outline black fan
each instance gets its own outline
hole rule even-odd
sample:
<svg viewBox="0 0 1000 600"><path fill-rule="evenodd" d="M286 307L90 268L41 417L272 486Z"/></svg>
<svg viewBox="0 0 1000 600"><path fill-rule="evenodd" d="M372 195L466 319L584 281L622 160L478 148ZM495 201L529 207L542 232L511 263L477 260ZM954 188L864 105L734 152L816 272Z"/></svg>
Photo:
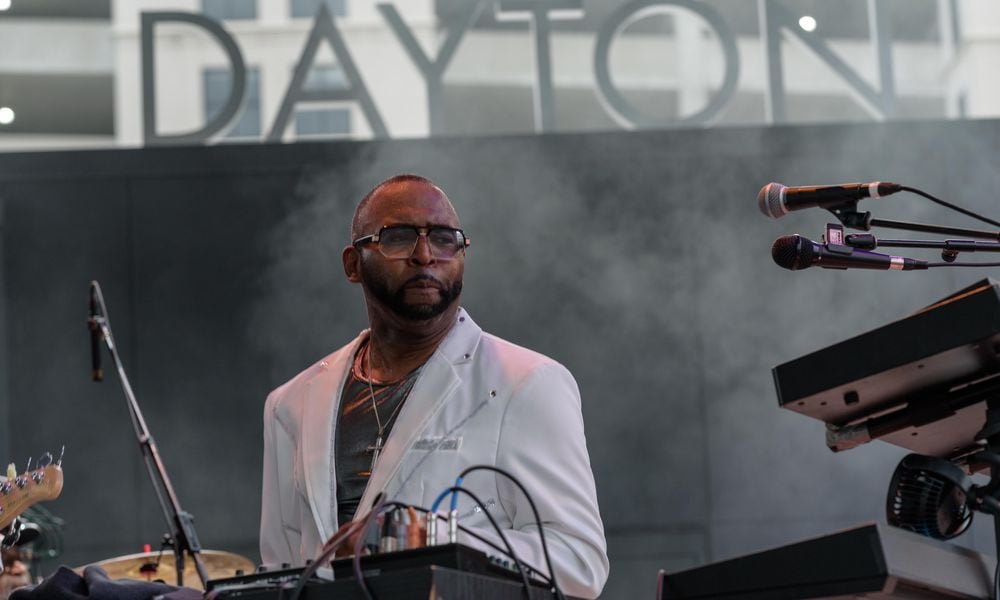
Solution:
<svg viewBox="0 0 1000 600"><path fill-rule="evenodd" d="M977 505L977 487L961 468L943 459L914 454L910 454L899 463L892 478L886 505L888 524L938 539L948 539L958 536L966 530L972 521L973 507Z"/></svg>

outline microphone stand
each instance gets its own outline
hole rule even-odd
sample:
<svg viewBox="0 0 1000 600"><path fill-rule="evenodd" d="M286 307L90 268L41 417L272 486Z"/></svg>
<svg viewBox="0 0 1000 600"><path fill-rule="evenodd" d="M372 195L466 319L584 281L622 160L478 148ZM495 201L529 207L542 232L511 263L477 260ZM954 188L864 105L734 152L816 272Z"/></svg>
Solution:
<svg viewBox="0 0 1000 600"><path fill-rule="evenodd" d="M873 227L880 227L928 233L933 233L945 235L957 235L971 238L1000 241L1000 232L943 226L878 219L871 219L870 224Z"/></svg>
<svg viewBox="0 0 1000 600"><path fill-rule="evenodd" d="M178 586L183 586L184 558L185 552L191 555L203 588L209 579L201 555L201 547L194 528L193 516L182 509L173 488L152 435L149 431L121 361L107 315L107 311L100 285L97 281L91 281L91 293L96 295L100 312L88 318L90 326L98 328L115 364L122 389L124 393L132 422L145 464L169 529L174 553Z"/></svg>
<svg viewBox="0 0 1000 600"><path fill-rule="evenodd" d="M858 212L857 207L857 200L827 209L846 227L866 231L876 227L946 235L955 235L978 239L1000 241L1000 232L994 231L961 228L873 218L870 212Z"/></svg>
<svg viewBox="0 0 1000 600"><path fill-rule="evenodd" d="M936 241L893 239L880 240L870 234L851 234L843 236L844 244L860 249L871 250L878 247L927 248L940 248L943 261L950 263L956 260L960 252L1000 252L1000 232L881 219L873 219L870 212L861 212L857 210L858 200L827 208L845 227L867 231L874 227L947 235L958 235L973 239L969 240L952 240ZM990 242L979 242L974 239L990 240Z"/></svg>
<svg viewBox="0 0 1000 600"><path fill-rule="evenodd" d="M957 259L960 252L1000 252L1000 242L988 242L972 240L958 240L950 239L941 241L937 240L882 239L869 234L849 234L844 236L844 243L854 248L865 250L872 250L880 247L941 249L942 259L947 262L952 262Z"/></svg>

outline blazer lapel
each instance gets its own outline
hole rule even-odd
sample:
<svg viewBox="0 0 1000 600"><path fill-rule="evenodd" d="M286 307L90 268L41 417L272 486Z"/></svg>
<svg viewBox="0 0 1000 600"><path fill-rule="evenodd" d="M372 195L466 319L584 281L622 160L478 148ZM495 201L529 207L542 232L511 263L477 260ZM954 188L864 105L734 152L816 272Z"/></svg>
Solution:
<svg viewBox="0 0 1000 600"><path fill-rule="evenodd" d="M347 346L320 363L317 375L307 382L306 401L303 411L301 452L309 503L320 534L320 539L325 542L335 531L332 497L333 491L332 479L333 449L332 442L335 420L337 416L343 384L357 348L368 332L364 332Z"/></svg>
<svg viewBox="0 0 1000 600"><path fill-rule="evenodd" d="M443 357L435 353L423 367L418 379L406 400L386 442L385 448L373 472L363 495L355 518L369 510L376 495L385 489L388 482L393 479L401 464L402 458L424 428L426 423L448 399L457 387L460 381L452 365Z"/></svg>
<svg viewBox="0 0 1000 600"><path fill-rule="evenodd" d="M396 476L405 454L414 443L429 421L453 395L461 382L454 365L460 362L469 360L479 341L481 330L462 308L458 314L458 321L441 345L422 367L421 372L402 408L386 442L385 448L373 472L360 502L355 518L369 511L375 496L382 491L393 493L398 490L388 490L388 485Z"/></svg>

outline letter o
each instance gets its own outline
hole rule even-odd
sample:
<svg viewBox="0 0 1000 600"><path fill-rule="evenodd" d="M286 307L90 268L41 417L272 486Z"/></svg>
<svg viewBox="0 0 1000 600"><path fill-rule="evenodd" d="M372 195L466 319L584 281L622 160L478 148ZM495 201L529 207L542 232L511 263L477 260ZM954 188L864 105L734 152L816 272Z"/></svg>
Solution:
<svg viewBox="0 0 1000 600"><path fill-rule="evenodd" d="M735 36L722 16L710 6L691 0L637 0L618 8L602 25L595 44L594 67L599 93L614 116L628 128L641 127L673 126L679 123L707 123L717 116L735 94L740 68L739 56ZM611 44L620 32L632 22L632 17L638 13L655 11L672 5L690 11L702 17L716 32L721 42L725 61L725 71L722 86L718 93L697 113L678 119L665 119L647 115L632 106L613 84L610 76L609 61Z"/></svg>

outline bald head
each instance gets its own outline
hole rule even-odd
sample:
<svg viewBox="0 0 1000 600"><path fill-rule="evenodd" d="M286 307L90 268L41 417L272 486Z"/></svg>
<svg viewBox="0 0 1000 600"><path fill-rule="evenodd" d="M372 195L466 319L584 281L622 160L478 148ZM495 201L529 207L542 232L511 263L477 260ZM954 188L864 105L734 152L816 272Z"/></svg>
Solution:
<svg viewBox="0 0 1000 600"><path fill-rule="evenodd" d="M433 223L440 225L460 226L456 211L444 192L430 180L422 176L414 174L398 174L380 183L367 193L356 208L352 222L351 240L374 233L383 225L383 216L397 208L420 205L431 209L434 213L447 218L447 222Z"/></svg>

